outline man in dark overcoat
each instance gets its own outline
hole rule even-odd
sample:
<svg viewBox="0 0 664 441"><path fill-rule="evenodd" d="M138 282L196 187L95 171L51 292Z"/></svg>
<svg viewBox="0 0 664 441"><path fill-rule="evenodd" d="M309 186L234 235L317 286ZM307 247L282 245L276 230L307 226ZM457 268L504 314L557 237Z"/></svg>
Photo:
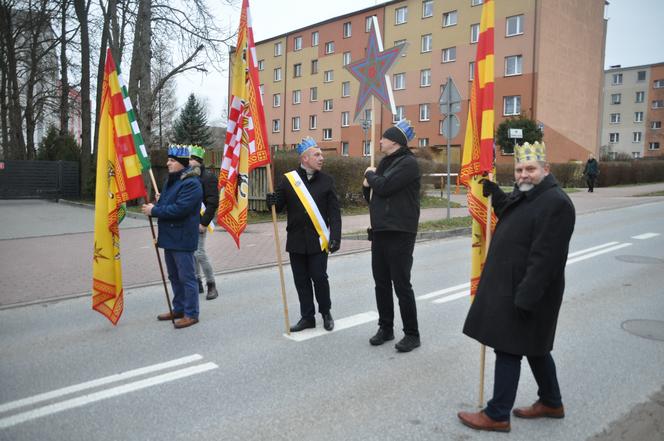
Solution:
<svg viewBox="0 0 664 441"><path fill-rule="evenodd" d="M490 246L475 298L470 308L463 330L465 334L494 349L496 355L493 397L481 412L459 412L458 416L464 424L478 430L510 431L510 414L516 397L522 356L526 356L538 386L538 399L532 406L514 409L513 415L524 418L563 418L564 412L554 361L551 355L559 312L564 292L564 274L570 239L574 228L575 212L572 202L559 186L545 161L544 144L526 144L515 149L515 189L507 195L494 182L483 180L485 196L491 195L498 221Z"/></svg>
<svg viewBox="0 0 664 441"><path fill-rule="evenodd" d="M594 192L594 188L596 180L599 174L599 165L597 161L591 152L587 161L584 167L583 175L587 176L586 177L586 181L588 188L588 192Z"/></svg>
<svg viewBox="0 0 664 441"><path fill-rule="evenodd" d="M301 317L297 324L290 328L290 332L298 332L310 328L315 328L315 316L314 293L323 322L324 328L329 331L333 330L334 322L330 311L331 307L330 290L327 272L328 253L339 251L341 238L341 214L333 177L321 171L324 159L321 150L311 137L306 137L297 147L301 164L298 168L284 175L274 193L268 193L266 199L268 207L274 206L277 212L287 209L287 233L286 250L289 254L290 263L299 300Z"/></svg>
<svg viewBox="0 0 664 441"><path fill-rule="evenodd" d="M144 204L141 209L144 215L158 218L158 247L163 248L168 275L173 291L173 311L158 315L158 320L163 321L178 319L175 323L175 328L185 328L198 323L199 306L194 254L198 244L198 227L200 223L200 210L203 192L197 172L189 167L189 150L186 146L174 145L169 147L167 165L169 176L156 204Z"/></svg>

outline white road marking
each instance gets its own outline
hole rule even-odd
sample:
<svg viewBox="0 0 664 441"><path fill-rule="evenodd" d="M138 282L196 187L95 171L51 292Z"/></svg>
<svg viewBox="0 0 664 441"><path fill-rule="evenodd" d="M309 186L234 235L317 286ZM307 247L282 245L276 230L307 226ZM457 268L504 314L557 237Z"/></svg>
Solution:
<svg viewBox="0 0 664 441"><path fill-rule="evenodd" d="M618 244L620 242L609 242L604 244L584 249L571 253L568 254L568 258L572 258L579 255L597 250Z"/></svg>
<svg viewBox="0 0 664 441"><path fill-rule="evenodd" d="M429 293L416 297L417 300L423 300L438 296L452 292L461 290L470 287L470 282L464 283L440 290Z"/></svg>
<svg viewBox="0 0 664 441"><path fill-rule="evenodd" d="M210 362L174 371L164 374L115 387L90 394L56 403L0 419L0 429L10 427L24 422L88 404L105 399L113 397L183 378L218 368L215 363Z"/></svg>
<svg viewBox="0 0 664 441"><path fill-rule="evenodd" d="M630 243L624 243L615 246L591 253L580 256L567 261L567 265L568 265L590 258L613 251L633 245Z"/></svg>
<svg viewBox="0 0 664 441"><path fill-rule="evenodd" d="M322 328L316 328L308 329L288 335L283 333L283 336L294 341L299 342L329 334L366 323L374 321L378 319L378 313L374 311L370 311L368 312L362 313L347 317L335 320L335 327L333 331L327 331Z"/></svg>
<svg viewBox="0 0 664 441"><path fill-rule="evenodd" d="M437 299L433 300L432 303L441 304L439 303L444 303L456 300L461 298L470 296L470 292L469 290L467 291L466 290L453 294Z"/></svg>
<svg viewBox="0 0 664 441"><path fill-rule="evenodd" d="M194 354L193 355L141 368L136 369L90 381L58 389L0 405L0 414L17 408L26 406L67 395L84 390L135 377L197 361L203 358L200 354Z"/></svg>
<svg viewBox="0 0 664 441"><path fill-rule="evenodd" d="M633 239L642 240L643 240L658 236L660 235L659 233L655 233L649 232L650 233L646 233L639 235L630 237Z"/></svg>

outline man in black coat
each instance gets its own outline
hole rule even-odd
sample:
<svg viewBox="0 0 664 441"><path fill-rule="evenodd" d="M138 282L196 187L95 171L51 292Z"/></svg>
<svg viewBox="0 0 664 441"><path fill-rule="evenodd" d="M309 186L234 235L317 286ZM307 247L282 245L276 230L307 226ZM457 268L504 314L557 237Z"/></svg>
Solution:
<svg viewBox="0 0 664 441"><path fill-rule="evenodd" d="M585 165L583 173L586 177L586 180L588 188L588 192L593 192L594 190L595 182L599 174L599 166L597 161L592 153L591 153Z"/></svg>
<svg viewBox="0 0 664 441"><path fill-rule="evenodd" d="M324 328L329 331L333 330L334 322L330 311L331 307L330 292L327 270L328 252L333 253L340 249L341 231L341 215L333 178L321 170L323 163L323 155L313 139L307 136L296 148L300 156L300 167L284 175L277 187L275 193L268 193L266 200L268 207L275 206L277 213L287 208L287 236L286 249L289 253L291 267L300 304L301 317L297 324L290 328L290 332L297 332L309 328L315 328L315 318L314 291L319 312L322 316Z"/></svg>
<svg viewBox="0 0 664 441"><path fill-rule="evenodd" d="M406 143L414 138L414 132L408 121L402 120L395 126L387 129L380 140L380 149L386 155L380 162L377 168L369 167L365 172L363 186L364 196L370 206L372 266L372 272L375 283L375 295L379 317L377 334L370 338L370 344L377 346L394 339L394 309L392 285L398 299L404 334L403 338L394 347L400 352L408 352L420 346L420 337L418 325L416 303L410 279L413 262L413 254L420 213L420 192L421 176L418 163Z"/></svg>
<svg viewBox="0 0 664 441"><path fill-rule="evenodd" d="M492 195L492 204L499 219L491 242L474 301L471 305L463 330L465 334L494 349L496 355L493 397L484 410L476 413L459 412L458 416L464 424L478 430L510 431L510 414L516 397L522 356L526 356L538 386L538 399L532 406L514 409L513 415L523 418L564 418L564 412L554 363L551 353L565 284L564 275L570 241L575 223L575 211L571 201L558 185L545 160L544 144L525 144L515 149L515 189L507 195L494 182L483 180L485 196Z"/></svg>
<svg viewBox="0 0 664 441"><path fill-rule="evenodd" d="M200 173L199 177L203 188L203 200L204 210L202 210L199 228L199 235L198 248L194 254L196 259L196 273L197 277L199 294L203 293L203 287L201 269L205 276L207 288L206 300L210 300L215 299L218 295L213 270L205 250L205 245L208 228L215 217L219 201L219 195L217 178L210 172L206 170L204 163L205 149L197 145L193 145L189 147L191 155L190 162L192 168Z"/></svg>

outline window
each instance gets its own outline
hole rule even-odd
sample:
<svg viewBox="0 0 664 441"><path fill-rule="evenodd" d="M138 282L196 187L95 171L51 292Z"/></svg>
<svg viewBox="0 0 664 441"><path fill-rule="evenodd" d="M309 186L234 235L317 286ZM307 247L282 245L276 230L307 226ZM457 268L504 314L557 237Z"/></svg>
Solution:
<svg viewBox="0 0 664 441"><path fill-rule="evenodd" d="M619 133L615 132L613 133L609 133L609 143L618 143L619 141Z"/></svg>
<svg viewBox="0 0 664 441"><path fill-rule="evenodd" d="M324 102L324 111L332 111L333 109L333 100L331 99L325 99Z"/></svg>
<svg viewBox="0 0 664 441"><path fill-rule="evenodd" d="M476 62L473 61L469 62L469 81L473 81L474 79L474 73L475 63Z"/></svg>
<svg viewBox="0 0 664 441"><path fill-rule="evenodd" d="M264 94L264 84L260 84L259 87L261 98Z"/></svg>
<svg viewBox="0 0 664 441"><path fill-rule="evenodd" d="M344 156L349 156L349 142L345 141L342 141L341 144L341 155Z"/></svg>
<svg viewBox="0 0 664 441"><path fill-rule="evenodd" d="M649 150L659 150L660 146L660 143L658 142L650 142L649 145Z"/></svg>
<svg viewBox="0 0 664 441"><path fill-rule="evenodd" d="M611 113L610 116L610 123L615 124L620 123L621 121L621 114L619 113Z"/></svg>
<svg viewBox="0 0 664 441"><path fill-rule="evenodd" d="M504 102L504 108L503 115L507 116L508 115L519 115L521 112L521 96L505 96L503 100Z"/></svg>
<svg viewBox="0 0 664 441"><path fill-rule="evenodd" d="M432 48L432 36L431 34L421 35L421 53L431 52Z"/></svg>
<svg viewBox="0 0 664 441"><path fill-rule="evenodd" d="M345 52L344 51L342 58L342 65L345 66L351 63L351 52L349 51Z"/></svg>
<svg viewBox="0 0 664 441"><path fill-rule="evenodd" d="M299 131L300 129L300 117L298 116L292 118L292 131Z"/></svg>
<svg viewBox="0 0 664 441"><path fill-rule="evenodd" d="M314 31L311 35L311 46L313 47L317 47L319 43L319 33L318 31Z"/></svg>
<svg viewBox="0 0 664 441"><path fill-rule="evenodd" d="M422 18L426 18L434 16L433 15L433 0L424 0L422 3Z"/></svg>
<svg viewBox="0 0 664 441"><path fill-rule="evenodd" d="M310 102L314 102L317 101L317 87L311 87L310 90Z"/></svg>
<svg viewBox="0 0 664 441"><path fill-rule="evenodd" d="M276 119L272 120L272 131L273 133L277 133L280 132L280 121L279 119Z"/></svg>
<svg viewBox="0 0 664 441"><path fill-rule="evenodd" d="M480 26L479 23L477 24L472 24L470 27L470 44L477 43L479 39Z"/></svg>
<svg viewBox="0 0 664 441"><path fill-rule="evenodd" d="M634 113L634 122L638 123L643 122L643 118L644 114L642 111L638 111Z"/></svg>
<svg viewBox="0 0 664 441"><path fill-rule="evenodd" d="M281 81L281 68L275 68L273 74L273 79L275 82L280 81Z"/></svg>
<svg viewBox="0 0 664 441"><path fill-rule="evenodd" d="M446 48L442 50L442 61L443 63L452 62L456 60L456 47L449 47L451 48Z"/></svg>
<svg viewBox="0 0 664 441"><path fill-rule="evenodd" d="M347 22L343 23L343 36L344 38L348 38L352 36L352 27L351 22Z"/></svg>
<svg viewBox="0 0 664 441"><path fill-rule="evenodd" d="M405 78L405 73L398 73L393 75L394 87L395 90L400 90L405 89L406 85Z"/></svg>
<svg viewBox="0 0 664 441"><path fill-rule="evenodd" d="M619 93L615 94L611 94L611 104L620 104L621 102L621 94Z"/></svg>
<svg viewBox="0 0 664 441"><path fill-rule="evenodd" d="M621 73L617 73L612 75L612 84L615 85L621 85L623 82L623 74Z"/></svg>
<svg viewBox="0 0 664 441"><path fill-rule="evenodd" d="M345 111L341 113L341 126L344 127L348 127L349 125L349 112L347 111Z"/></svg>
<svg viewBox="0 0 664 441"><path fill-rule="evenodd" d="M398 46L406 43L408 41L404 39L400 39L402 40L395 40L394 42L394 46ZM401 57L405 57L406 55L406 50L405 50L401 53ZM406 48L407 50L407 47Z"/></svg>
<svg viewBox="0 0 664 441"><path fill-rule="evenodd" d="M471 6L477 6L483 4L483 0L471 0Z"/></svg>
<svg viewBox="0 0 664 441"><path fill-rule="evenodd" d="M661 129L662 126L661 121L651 121L650 129Z"/></svg>
<svg viewBox="0 0 664 441"><path fill-rule="evenodd" d="M318 61L319 60L315 59L311 61L311 74L316 74L318 71Z"/></svg>
<svg viewBox="0 0 664 441"><path fill-rule="evenodd" d="M273 107L280 107L281 103L281 98L280 94L273 94Z"/></svg>
<svg viewBox="0 0 664 441"><path fill-rule="evenodd" d="M292 103L295 104L300 104L301 102L301 90L297 89L299 90L293 90L292 95Z"/></svg>
<svg viewBox="0 0 664 441"><path fill-rule="evenodd" d="M505 76L522 75L522 56L520 55L511 56L505 57Z"/></svg>
<svg viewBox="0 0 664 441"><path fill-rule="evenodd" d="M350 81L344 81L346 82L342 82L342 97L346 97L350 96Z"/></svg>
<svg viewBox="0 0 664 441"><path fill-rule="evenodd" d="M642 141L642 132L633 132L633 143L638 143Z"/></svg>
<svg viewBox="0 0 664 441"><path fill-rule="evenodd" d="M324 72L324 82L332 82L334 77L333 70L328 70Z"/></svg>
<svg viewBox="0 0 664 441"><path fill-rule="evenodd" d="M664 79L657 79L659 80L655 80L654 83L653 87L656 88L664 88Z"/></svg>
<svg viewBox="0 0 664 441"><path fill-rule="evenodd" d="M323 139L326 140L331 140L332 138L332 129L330 128L324 128L323 131Z"/></svg>
<svg viewBox="0 0 664 441"><path fill-rule="evenodd" d="M664 108L664 100L653 100L652 103L652 107L653 109Z"/></svg>
<svg viewBox="0 0 664 441"><path fill-rule="evenodd" d="M264 60L262 59L260 60L258 60L258 69L259 71L263 71L264 69Z"/></svg>
<svg viewBox="0 0 664 441"><path fill-rule="evenodd" d="M295 78L303 76L302 75L302 67L301 63L296 63L298 64L294 64L293 69L293 74Z"/></svg>
<svg viewBox="0 0 664 441"><path fill-rule="evenodd" d="M363 141L363 156L370 156L371 152L370 141Z"/></svg>
<svg viewBox="0 0 664 441"><path fill-rule="evenodd" d="M419 107L419 120L422 121L429 121L430 119L430 106L427 102L426 104L420 104Z"/></svg>
<svg viewBox="0 0 664 441"><path fill-rule="evenodd" d="M635 103L644 103L645 93L644 91L637 91L635 95Z"/></svg>
<svg viewBox="0 0 664 441"><path fill-rule="evenodd" d="M431 86L431 69L424 69L420 71L420 87L426 87Z"/></svg>
<svg viewBox="0 0 664 441"><path fill-rule="evenodd" d="M396 106L396 112L393 116L393 122L397 122L405 118L405 106Z"/></svg>
<svg viewBox="0 0 664 441"><path fill-rule="evenodd" d="M457 24L457 12L455 9L454 11L450 11L445 13L443 13L443 20L442 25L443 27L447 27L452 26Z"/></svg>
<svg viewBox="0 0 664 441"><path fill-rule="evenodd" d="M418 138L418 147L427 147L429 144L429 138Z"/></svg>
<svg viewBox="0 0 664 441"><path fill-rule="evenodd" d="M302 49L302 37L300 36L298 36L294 38L294 51L298 51Z"/></svg>
<svg viewBox="0 0 664 441"><path fill-rule="evenodd" d="M506 36L512 36L516 35L523 34L523 23L524 15L516 15L518 16L506 17Z"/></svg>
<svg viewBox="0 0 664 441"><path fill-rule="evenodd" d="M365 109L364 114L364 119L370 121L372 120L372 109Z"/></svg>
<svg viewBox="0 0 664 441"><path fill-rule="evenodd" d="M281 56L282 54L282 43L280 42L278 42L274 44L274 56Z"/></svg>
<svg viewBox="0 0 664 441"><path fill-rule="evenodd" d="M373 20L372 17L374 16L369 16L371 17L366 17L365 22L365 31L366 33L370 32Z"/></svg>
<svg viewBox="0 0 664 441"><path fill-rule="evenodd" d="M317 115L310 115L309 118L309 129L316 129L317 125Z"/></svg>
<svg viewBox="0 0 664 441"><path fill-rule="evenodd" d="M407 7L400 7L395 10L395 25L406 23L407 19Z"/></svg>
<svg viewBox="0 0 664 441"><path fill-rule="evenodd" d="M632 157L635 159L639 159L641 156L641 152L637 152L639 151L635 152L632 152Z"/></svg>
<svg viewBox="0 0 664 441"><path fill-rule="evenodd" d="M638 71L637 74L637 81L645 81L646 79L646 71Z"/></svg>
<svg viewBox="0 0 664 441"><path fill-rule="evenodd" d="M330 54L334 53L335 49L335 45L333 41L325 43L325 54Z"/></svg>

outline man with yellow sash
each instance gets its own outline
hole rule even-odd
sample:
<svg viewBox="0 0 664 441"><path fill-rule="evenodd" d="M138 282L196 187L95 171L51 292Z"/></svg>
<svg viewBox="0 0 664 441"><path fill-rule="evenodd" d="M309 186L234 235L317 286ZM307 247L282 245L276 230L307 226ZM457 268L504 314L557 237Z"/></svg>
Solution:
<svg viewBox="0 0 664 441"><path fill-rule="evenodd" d="M328 252L333 253L340 249L341 229L341 215L333 178L328 174L321 172L323 161L323 154L312 138L307 137L296 147L300 157L300 165L297 169L285 174L274 193L268 193L266 199L268 207L275 206L277 212L287 209L287 234L286 249L289 253L291 267L300 304L301 319L289 331L296 332L316 326L315 318L314 293L318 306L318 312L322 315L324 328L329 331L333 330L334 322L330 312L331 306L330 291L327 273L327 264Z"/></svg>

